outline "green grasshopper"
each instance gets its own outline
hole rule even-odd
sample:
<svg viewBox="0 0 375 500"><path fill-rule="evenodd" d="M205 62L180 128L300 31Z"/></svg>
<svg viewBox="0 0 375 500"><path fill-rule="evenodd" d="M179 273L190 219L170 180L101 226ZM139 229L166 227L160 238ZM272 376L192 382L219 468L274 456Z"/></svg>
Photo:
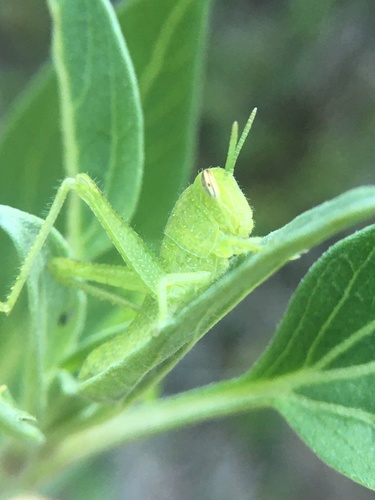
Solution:
<svg viewBox="0 0 375 500"><path fill-rule="evenodd" d="M78 287L105 298L106 294L89 285L89 281L142 292L146 295L140 311L124 332L94 349L84 362L79 375L80 383L79 388L82 393L97 401L113 401L127 396L151 370L155 371L192 340L188 338L177 347L170 339L158 338L163 325L177 312L206 289L227 270L231 256L260 249L259 238L249 238L254 226L252 210L233 176L236 161L252 125L256 112L254 109L238 141L238 123L233 124L225 167L211 167L199 173L192 184L181 195L171 213L164 232L159 258L154 255L139 236L114 210L90 177L85 174L79 174L74 178L65 179L58 190L50 211L25 261L6 302L0 302L0 310L8 314L12 309L36 258L49 234L69 192L74 190L89 207L98 219L126 264L125 267L83 263L68 259L52 259L50 269L56 278L64 284Z"/></svg>

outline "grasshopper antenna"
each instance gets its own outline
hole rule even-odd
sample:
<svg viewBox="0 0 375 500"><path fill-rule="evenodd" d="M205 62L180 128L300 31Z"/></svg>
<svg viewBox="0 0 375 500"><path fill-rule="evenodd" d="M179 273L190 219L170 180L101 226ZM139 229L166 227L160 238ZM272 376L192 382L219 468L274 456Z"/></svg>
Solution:
<svg viewBox="0 0 375 500"><path fill-rule="evenodd" d="M236 162L243 145L249 133L251 128L257 112L257 108L254 108L250 115L250 116L238 141L238 123L234 121L232 128L229 145L227 157L225 166L225 170L230 173L233 174Z"/></svg>
<svg viewBox="0 0 375 500"><path fill-rule="evenodd" d="M225 170L232 174L233 174L235 165L235 162L234 157L237 144L238 134L238 123L239 122L235 121L232 126L230 140L229 145L226 162L225 166Z"/></svg>

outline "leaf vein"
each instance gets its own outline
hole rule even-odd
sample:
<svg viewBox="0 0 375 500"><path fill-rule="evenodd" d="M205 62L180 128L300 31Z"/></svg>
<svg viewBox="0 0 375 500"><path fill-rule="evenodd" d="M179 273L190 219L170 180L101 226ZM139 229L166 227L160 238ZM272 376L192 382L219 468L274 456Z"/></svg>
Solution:
<svg viewBox="0 0 375 500"><path fill-rule="evenodd" d="M347 285L345 290L337 304L329 315L326 320L321 327L316 336L307 353L305 362L303 366L310 366L315 351L321 340L324 336L333 319L334 319L341 310L343 306L346 302L348 298L350 298L352 289L359 275L363 268L367 266L369 261L373 256L375 252L375 249L371 249L371 250L368 256L360 266L355 270L353 268L351 264L350 266L353 274ZM342 257L347 261L349 260Z"/></svg>
<svg viewBox="0 0 375 500"><path fill-rule="evenodd" d="M143 73L140 78L140 88L144 103L150 90L150 89L163 67L163 63L166 52L171 42L173 35L176 31L179 24L191 2L191 0L182 0L176 4L172 10L165 23L154 46L154 49L149 62L146 66Z"/></svg>

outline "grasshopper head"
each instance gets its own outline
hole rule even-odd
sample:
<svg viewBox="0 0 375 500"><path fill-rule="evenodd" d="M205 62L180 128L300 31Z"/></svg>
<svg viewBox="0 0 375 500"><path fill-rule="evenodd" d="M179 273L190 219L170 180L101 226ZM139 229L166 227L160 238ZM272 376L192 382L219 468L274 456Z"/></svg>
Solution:
<svg viewBox="0 0 375 500"><path fill-rule="evenodd" d="M233 235L246 237L250 234L254 226L252 210L236 181L233 175L236 161L243 145L250 130L256 114L257 109L254 108L238 141L238 125L236 121L233 125L229 145L227 158L225 168L213 167L205 170L199 174L194 182L201 201L210 211L219 225L221 230Z"/></svg>
<svg viewBox="0 0 375 500"><path fill-rule="evenodd" d="M197 189L200 193L199 199L208 209L218 224L220 229L225 233L239 236L246 237L251 233L254 226L252 210L247 201L245 196L238 185L232 173L228 172L220 167L212 167L201 172L197 177L194 184L197 184Z"/></svg>

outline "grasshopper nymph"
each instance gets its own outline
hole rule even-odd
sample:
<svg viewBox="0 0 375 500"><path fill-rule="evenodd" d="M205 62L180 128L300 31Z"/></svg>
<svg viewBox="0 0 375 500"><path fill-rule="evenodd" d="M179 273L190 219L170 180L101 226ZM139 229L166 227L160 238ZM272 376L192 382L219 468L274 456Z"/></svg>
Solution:
<svg viewBox="0 0 375 500"><path fill-rule="evenodd" d="M11 291L6 302L0 303L0 311L10 312L25 281L35 258L45 241L68 194L72 189L88 205L100 222L123 259L127 267L110 266L82 263L67 259L52 259L50 268L56 278L63 283L79 287L87 291L94 291L97 296L106 298L105 292L96 287L89 288L88 282L103 283L117 287L143 292L146 297L141 309L125 331L92 351L84 362L79 375L81 391L94 400L109 401L127 396L143 378L191 340L187 338L183 344L176 346L171 340L157 337L160 325L219 278L229 266L229 260L232 256L260 249L259 238L249 238L254 226L252 210L233 176L236 161L256 114L254 109L239 139L237 122L233 124L225 168L211 167L199 173L193 183L183 192L172 211L165 229L159 257L153 254L134 230L120 218L89 176L82 174L65 180L60 187L50 211ZM156 340L172 347L163 350L164 354L160 356L154 346Z"/></svg>

